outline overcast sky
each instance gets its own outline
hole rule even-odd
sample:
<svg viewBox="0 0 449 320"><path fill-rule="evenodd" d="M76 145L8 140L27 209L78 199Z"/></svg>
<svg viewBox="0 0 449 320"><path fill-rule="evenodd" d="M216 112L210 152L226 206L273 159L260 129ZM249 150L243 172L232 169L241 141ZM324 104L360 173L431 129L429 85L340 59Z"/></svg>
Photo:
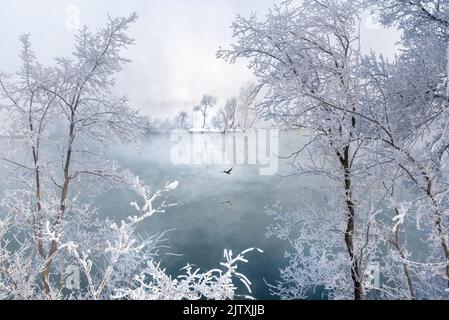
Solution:
<svg viewBox="0 0 449 320"><path fill-rule="evenodd" d="M107 12L112 16L127 15L135 10L140 17L130 30L130 36L136 39L136 44L124 54L133 60L118 77L117 89L118 93L128 95L132 105L153 116L162 117L170 115L182 109L188 109L200 99L203 93L208 93L218 96L222 103L229 97L236 95L240 87L254 78L243 61L232 65L215 58L215 53L219 46L226 47L231 41L231 24L237 14L248 15L253 11L261 15L265 14L276 0L77 0L1 0L0 17L0 37L1 41L0 60L0 71L14 72L20 62L18 58L19 47L18 34L30 32L34 49L41 60L50 64L52 57L70 54L73 47L73 37L77 13L81 25L88 24L92 29L105 24ZM398 38L398 33L393 30L382 30L365 18L362 27L362 46L365 52L372 49L392 57L396 49L394 45Z"/></svg>

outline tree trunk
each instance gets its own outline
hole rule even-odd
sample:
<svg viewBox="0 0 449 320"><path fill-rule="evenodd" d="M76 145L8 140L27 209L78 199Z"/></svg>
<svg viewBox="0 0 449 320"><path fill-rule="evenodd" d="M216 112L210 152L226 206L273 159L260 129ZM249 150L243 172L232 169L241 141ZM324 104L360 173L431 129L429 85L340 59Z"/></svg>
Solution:
<svg viewBox="0 0 449 320"><path fill-rule="evenodd" d="M33 227L37 228L37 245L40 256L44 258L46 256L45 254L44 245L42 237L42 223L40 215L42 209L41 200L41 196L40 175L40 171L38 167L36 167L35 169L35 173L36 193L35 193L37 204L37 208L38 218L39 220L34 222L35 226Z"/></svg>
<svg viewBox="0 0 449 320"><path fill-rule="evenodd" d="M426 189L427 194L431 200L433 205L435 208L434 216L435 214L435 225L437 229L438 236L443 250L444 256L446 260L445 274L448 288L449 288L449 247L445 236L443 227L442 222L441 212L438 207L438 203L432 193L432 182L429 178L428 182L427 191Z"/></svg>
<svg viewBox="0 0 449 320"><path fill-rule="evenodd" d="M435 222L440 240L446 260L445 274L446 276L448 289L449 287L449 250L446 238L445 237L442 225L441 213L438 210L436 213L437 217Z"/></svg>
<svg viewBox="0 0 449 320"><path fill-rule="evenodd" d="M416 296L414 288L410 271L406 263L403 263L404 274L405 274L409 291L411 300L416 300ZM395 238L393 243L400 256L404 261L406 258L404 251L401 247L400 243L399 234L399 227L398 227L395 232ZM399 209L395 208L396 215L399 216L400 214Z"/></svg>
<svg viewBox="0 0 449 320"><path fill-rule="evenodd" d="M438 204L433 194L432 189L433 184L431 179L423 166L418 163L412 155L395 144L394 141L384 141L386 142L395 149L405 154L405 155L410 162L420 170L420 173L427 183L426 188L419 184L418 180L407 170L402 165L401 167L411 178L413 182L421 188L426 195L431 201L435 209L434 213L435 217L435 224L440 242L446 261L445 274L447 281L447 286L449 289L449 247L448 242L444 234L441 213L438 207Z"/></svg>
<svg viewBox="0 0 449 320"><path fill-rule="evenodd" d="M42 223L40 215L42 209L41 198L41 190L40 175L40 171L38 161L38 153L33 145L32 149L33 159L34 164L35 186L36 208L38 221L35 217L33 222L35 230L35 235L37 239L37 246L39 254L44 258L45 254L42 237Z"/></svg>
<svg viewBox="0 0 449 320"><path fill-rule="evenodd" d="M345 241L347 249L351 262L351 277L353 282L354 292L354 300L361 300L363 296L363 285L361 281L359 262L359 260L354 250L354 242L355 220L355 206L352 197L352 183L351 179L349 146L346 146L343 151L343 155L339 153L339 159L344 171L344 183L347 212L347 225L345 233Z"/></svg>
<svg viewBox="0 0 449 320"><path fill-rule="evenodd" d="M446 261L445 274L447 281L447 285L449 289L449 250L446 238L444 234L442 223L441 213L438 209L437 211L435 211L436 218L435 223L440 241Z"/></svg>
<svg viewBox="0 0 449 320"><path fill-rule="evenodd" d="M75 137L74 115L72 112L72 121L70 125L68 146L66 155L66 159L64 167L64 181L61 192L59 213L53 224L53 232L58 233L58 229L63 218L66 210L66 203L68 195L69 185L71 180L70 173L70 167L72 152L72 147ZM49 277L51 266L54 256L58 249L58 243L54 238L51 242L50 249L47 256L47 260L46 264L42 273L44 280L44 287L45 291L49 296L50 292Z"/></svg>
<svg viewBox="0 0 449 320"><path fill-rule="evenodd" d="M33 226L36 238L37 238L37 246L39 254L44 258L45 254L42 237L42 223L40 220L40 214L42 209L41 198L41 185L40 180L39 157L39 136L40 132L38 132L38 137L36 142L31 148L34 168L35 186L36 208L38 221L36 221L36 217L34 217L33 222ZM31 102L28 116L29 128L31 134L36 134L34 128L32 115ZM32 100L34 96L32 92Z"/></svg>
<svg viewBox="0 0 449 320"><path fill-rule="evenodd" d="M410 294L410 298L411 300L415 300L417 299L416 296L413 286L413 284L410 272L406 264L404 262L403 266L405 275L406 275L407 283L409 290ZM403 251L401 249L400 251L400 255L402 259L404 259L406 258Z"/></svg>

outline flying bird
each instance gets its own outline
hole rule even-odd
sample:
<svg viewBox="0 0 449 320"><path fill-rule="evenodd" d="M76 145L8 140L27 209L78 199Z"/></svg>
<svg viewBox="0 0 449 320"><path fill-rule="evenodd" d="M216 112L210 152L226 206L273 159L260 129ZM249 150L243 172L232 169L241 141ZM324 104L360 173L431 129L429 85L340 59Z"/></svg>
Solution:
<svg viewBox="0 0 449 320"><path fill-rule="evenodd" d="M233 206L232 202L228 200L221 203L224 205L227 205L225 204L232 206Z"/></svg>
<svg viewBox="0 0 449 320"><path fill-rule="evenodd" d="M232 168L230 169L226 171L227 170L223 171L222 172L222 173L230 175L232 170L234 169Z"/></svg>

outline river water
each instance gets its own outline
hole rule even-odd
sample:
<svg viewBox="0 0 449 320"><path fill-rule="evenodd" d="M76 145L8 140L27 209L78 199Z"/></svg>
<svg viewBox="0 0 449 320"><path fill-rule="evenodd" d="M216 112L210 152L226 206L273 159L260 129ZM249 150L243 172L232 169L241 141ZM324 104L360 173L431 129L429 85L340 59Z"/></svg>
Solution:
<svg viewBox="0 0 449 320"><path fill-rule="evenodd" d="M179 204L168 209L166 213L153 216L144 223L139 231L148 234L152 234L166 230L171 230L167 235L169 248L161 251L169 254L162 255L162 264L174 276L180 273L179 269L187 263L193 264L205 269L219 267L219 262L223 261L223 249L231 249L236 252L252 247L261 248L265 253L249 253L247 264L242 264L240 270L252 281L253 297L260 299L275 299L270 294L266 283L275 283L279 278L279 270L288 264L283 254L290 248L286 242L275 239L266 239L266 229L273 219L265 214L264 207L279 201L286 210L295 210L298 206L298 196L300 190L315 183L310 179L294 176L284 177L291 170L286 161L279 159L277 173L272 175L260 175L260 165L242 164L175 164L170 154L175 145L168 134L147 135L141 152L122 148L118 150L118 159L122 166L132 169L146 183L156 189L164 186L166 182L176 179L180 182L178 188L171 193L170 200ZM99 205L105 214L123 217L132 212L129 206L131 195L113 192L101 196ZM279 133L278 155L285 156L298 149L301 144L301 135L296 131ZM202 152L216 148L216 144L206 145ZM234 167L230 175L220 172L229 168Z"/></svg>

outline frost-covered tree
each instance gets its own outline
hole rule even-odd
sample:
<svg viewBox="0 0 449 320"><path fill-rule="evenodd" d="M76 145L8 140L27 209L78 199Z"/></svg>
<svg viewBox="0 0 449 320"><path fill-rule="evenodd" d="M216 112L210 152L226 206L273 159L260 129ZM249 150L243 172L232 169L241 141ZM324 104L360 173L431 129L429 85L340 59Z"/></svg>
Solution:
<svg viewBox="0 0 449 320"><path fill-rule="evenodd" d="M169 300L173 299L180 300L184 299L191 300L207 299L218 300L224 300L238 298L254 299L247 295L240 295L236 293L238 289L234 281L237 280L245 286L249 293L251 293L251 282L246 276L237 271L238 267L238 263L247 263L248 261L244 256L249 252L255 250L262 252L262 250L253 248L249 248L240 253L235 257L233 257L233 252L228 250L224 250L224 257L227 261L219 263L223 268L218 268L204 271L192 265L188 265L183 268L184 274L178 276L174 279L161 270L160 265L150 261L141 274L135 277L135 286L117 290L117 297L124 298L130 298L134 300Z"/></svg>
<svg viewBox="0 0 449 320"><path fill-rule="evenodd" d="M80 266L86 285L77 290L71 291L64 287L65 275L63 267L59 281L49 281L50 293L45 293L40 290L38 278L46 265L45 261L35 259L35 250L33 244L16 236L11 237L17 230L8 219L0 219L0 298L5 299L32 299L41 298L62 299L67 298L76 299L217 299L252 298L238 288L237 283L243 283L251 295L251 282L247 277L238 271L238 264L248 262L244 256L253 249L248 249L234 257L232 251L225 250L226 262L220 264L224 269L219 268L203 271L188 264L184 269L186 273L173 279L160 265L158 254L164 234L160 234L147 238L142 238L136 231L136 226L156 213L164 213L166 209L174 204L168 203L166 195L177 187L178 181L169 182L162 190L154 192L136 177L130 183L130 188L139 196L139 200L130 204L137 210L137 214L128 217L119 223L84 212L84 224L71 223L59 240L58 255L54 262L63 266L70 264ZM50 232L47 227L45 232Z"/></svg>
<svg viewBox="0 0 449 320"><path fill-rule="evenodd" d="M448 67L447 54L449 29L447 3L440 1L379 1L374 4L378 6L381 22L388 26L396 26L402 31L401 52L394 63L389 63L372 55L366 59L369 97L371 97L370 122L383 144L383 152L403 174L403 181L411 185L408 190L413 196L404 204L407 208L400 222L405 222L410 219L419 220L428 233L420 241L428 247L424 261L411 265L423 267L418 269L421 280L430 284L433 297L441 297L449 284L449 259L447 221L447 172L444 164L447 159L447 151L449 146L447 134L448 115L447 111L448 97Z"/></svg>
<svg viewBox="0 0 449 320"><path fill-rule="evenodd" d="M238 103L237 98L233 97L235 98L228 99L224 107L219 109L216 114L212 119L212 125L217 128L223 131L226 130L233 130L237 128L239 124L238 123Z"/></svg>
<svg viewBox="0 0 449 320"><path fill-rule="evenodd" d="M175 123L176 129L189 129L191 126L191 121L187 112L183 111L180 111L175 117Z"/></svg>
<svg viewBox="0 0 449 320"><path fill-rule="evenodd" d="M360 152L364 145L364 141L360 135L360 126L356 113L360 103L360 85L356 73L360 65L360 53L357 24L358 18L363 2L359 1L306 1L301 5L292 4L292 1L287 1L271 10L264 20L260 20L253 14L248 19L239 16L232 27L236 41L230 50L220 50L217 56L232 62L239 58L247 58L258 80L257 91L262 94L261 100L256 106L259 115L268 120L273 120L286 127L298 127L306 129L309 134L309 140L295 155L294 159L298 160L300 154L309 152L311 163L296 164L299 172L329 176L340 184L337 195L345 200L337 202L345 207L346 215L341 217L347 223L342 233L349 259L347 274L352 278L354 299L361 299L363 295L363 268L367 265L362 260L364 224L369 221L369 211L363 205L355 192L357 175L362 176ZM327 160L319 163L319 158Z"/></svg>
<svg viewBox="0 0 449 320"><path fill-rule="evenodd" d="M258 80L257 92L262 100L255 108L265 119L273 119L287 127L301 127L308 138L300 149L292 155L292 164L300 175L310 174L329 177L336 181L329 194L333 195L327 202L336 210L346 207L346 228L336 234L343 234L351 265L350 272L356 300L369 294L364 281L366 268L373 259L381 265L385 284L377 290L381 298L442 298L445 294L449 280L447 214L447 174L445 166L447 159L447 105L448 101L447 70L447 4L441 1L386 1L370 2L378 7L381 21L388 26L397 26L403 33L400 52L395 61L390 62L374 54L362 58L359 49L359 15L369 1L303 1L302 5L290 0L277 6L262 20L253 15L248 20L239 16L233 25L235 41L231 50L220 50L217 55L232 62L238 58L247 58ZM341 225L339 216L329 211L330 220L321 228L313 224L319 210L307 207L297 212L267 211L278 220L295 219L293 226L271 228L269 234L289 240L294 250L290 258L290 267L281 272L283 282L274 287L282 298L303 297L307 287L322 286L340 299L348 281L334 282L335 274L317 270L332 260L336 266L335 251L342 248L325 232L327 226ZM313 232L327 236L322 244ZM321 252L314 263L312 249ZM418 241L408 241L411 233ZM292 237L293 230L300 234ZM332 250L326 243L336 246Z"/></svg>
<svg viewBox="0 0 449 320"><path fill-rule="evenodd" d="M46 163L49 159L41 159L41 149L49 140L49 127L51 123L57 116L56 103L57 99L56 94L41 90L40 86L44 85L50 88L54 73L54 68L45 67L37 62L29 40L29 35L20 36L22 47L21 55L22 65L16 76L15 82L3 81L9 80L9 76L0 77L1 96L5 102L4 108L8 116L7 121L10 126L5 126L9 136L19 135L23 137L20 141L20 145L11 145L9 154L2 154L2 160L20 169L24 169L31 178L26 186L33 199L30 210L35 210L35 215L31 219L36 243L41 254L43 254L43 242L40 235L42 226L43 204L43 172L47 170ZM14 160L18 150L23 150L27 155L29 160L24 163Z"/></svg>
<svg viewBox="0 0 449 320"><path fill-rule="evenodd" d="M253 127L256 121L257 116L255 111L250 107L253 103L256 86L254 83L250 82L241 88L237 97L228 98L223 108L218 109L212 120L213 127L224 131L226 130L248 129Z"/></svg>
<svg viewBox="0 0 449 320"><path fill-rule="evenodd" d="M12 299L60 299L64 298L93 299L113 298L121 290L128 290L134 276L139 275L147 265L156 265L157 250L163 234L144 239L135 232L135 226L155 213L163 213L168 206L166 195L178 186L177 180L168 184L158 192L145 185L128 170L121 169L117 162L109 160L112 147L120 143L138 145L143 132L143 120L137 111L128 106L126 97L118 97L113 94L114 79L128 60L122 56L122 51L134 42L125 32L136 19L136 14L127 17L109 18L105 27L93 33L85 26L76 36L73 57L56 58L54 66L46 67L37 62L27 35L21 37L23 49L21 54L22 68L14 75L0 75L1 108L8 116L3 126L11 137L18 135L23 137L20 143L8 143L16 152L5 152L0 157L11 173L3 199L0 220L0 297ZM117 224L112 218L100 217L92 198L112 188L131 189L143 200L132 204L139 213ZM72 264L79 265L87 285L77 292L68 292L64 287L65 273ZM236 290L231 278L247 279L234 271L222 285L214 286L217 298L221 291L227 299ZM222 283L221 277L216 276L201 284L199 289L204 290L216 280ZM170 291L165 291L165 296L170 298Z"/></svg>
<svg viewBox="0 0 449 320"><path fill-rule="evenodd" d="M58 253L59 241L69 213L76 214L79 209L71 206L77 197L77 188L83 175L118 182L129 174L123 175L116 164L106 159L103 155L108 146L118 141L136 141L141 129L137 112L128 107L125 98L114 98L110 91L114 84L113 75L120 71L121 67L127 60L119 55L121 50L133 42L123 33L136 18L134 14L127 18L110 18L106 27L94 34L86 27L80 31L76 39L76 47L73 58L56 58L56 66L44 67L36 61L27 35L21 37L23 48L21 55L23 64L16 77L7 83L1 82L4 99L10 102L7 108L11 130L21 132L26 138L21 162L5 158L3 159L24 172L16 182L26 186L20 189L6 191L9 196L4 202L4 207L23 219L22 223L30 226L40 256L45 262L42 272L44 288L47 294L51 295L50 276L53 261ZM42 148L46 149L47 155L42 159ZM49 149L58 150L50 156ZM30 193L33 197L32 201L27 199ZM52 134L52 139L45 139ZM32 181L27 180L32 174Z"/></svg>
<svg viewBox="0 0 449 320"><path fill-rule="evenodd" d="M239 90L238 101L238 115L239 121L238 121L240 129L248 129L253 127L255 123L257 118L257 114L252 108L254 97L253 95L255 91L256 87L255 83L251 82L245 85Z"/></svg>
<svg viewBox="0 0 449 320"><path fill-rule="evenodd" d="M207 94L202 97L202 98L200 102L197 106L195 106L193 110L194 112L198 112L201 114L202 120L202 128L204 129L206 126L206 121L211 109L214 108L218 101L218 99L211 95L207 95Z"/></svg>
<svg viewBox="0 0 449 320"><path fill-rule="evenodd" d="M88 176L113 181L118 181L122 178L122 174L115 163L109 161L102 154L107 146L119 142L136 142L141 133L141 126L137 112L128 106L126 97L115 98L111 93L114 82L113 76L119 72L127 59L120 55L121 50L132 44L133 40L126 35L126 31L131 23L135 21L137 15L133 14L126 18L110 18L107 26L96 33L92 33L87 27L83 28L76 37L76 45L73 59L59 58L56 69L53 86L40 85L41 90L55 94L58 100L58 105L61 111L61 125L65 130L57 147L60 151L60 160L63 167L61 173L56 173L54 180L60 191L59 204L59 211L56 217L52 217L51 230L57 235L74 195L73 189L76 185L76 179ZM53 239L46 253L47 265L43 272L45 285L50 273L52 258L58 249L58 241ZM78 150L87 145L90 150Z"/></svg>

